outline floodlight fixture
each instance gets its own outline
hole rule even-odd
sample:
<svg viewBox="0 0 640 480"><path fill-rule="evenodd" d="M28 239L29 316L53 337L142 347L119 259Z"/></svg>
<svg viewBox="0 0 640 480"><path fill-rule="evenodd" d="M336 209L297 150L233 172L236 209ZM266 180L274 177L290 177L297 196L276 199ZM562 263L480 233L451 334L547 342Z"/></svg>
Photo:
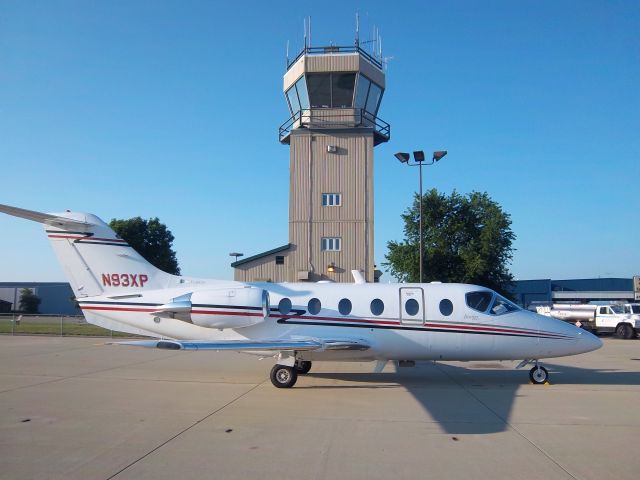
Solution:
<svg viewBox="0 0 640 480"><path fill-rule="evenodd" d="M336 267L334 262L331 262L327 267L327 272L330 273L335 273L336 271Z"/></svg>
<svg viewBox="0 0 640 480"><path fill-rule="evenodd" d="M395 157L402 163L406 163L408 162L410 158L410 154L409 153L401 152L397 152L399 153L395 153Z"/></svg>
<svg viewBox="0 0 640 480"><path fill-rule="evenodd" d="M448 152L446 151L436 151L434 152L433 153L433 161L437 162L447 155Z"/></svg>
<svg viewBox="0 0 640 480"><path fill-rule="evenodd" d="M415 151L413 152L414 160L417 162L423 162L425 159L425 155L423 151Z"/></svg>

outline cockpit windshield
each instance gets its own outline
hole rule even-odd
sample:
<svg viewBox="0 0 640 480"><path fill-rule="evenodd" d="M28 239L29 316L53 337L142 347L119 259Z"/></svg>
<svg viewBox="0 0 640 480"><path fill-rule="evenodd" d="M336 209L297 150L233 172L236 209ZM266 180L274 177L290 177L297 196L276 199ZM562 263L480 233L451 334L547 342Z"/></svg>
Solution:
<svg viewBox="0 0 640 480"><path fill-rule="evenodd" d="M489 306L493 297L493 293L489 291L479 291L477 292L471 292L466 294L466 300L467 306L477 311L484 313Z"/></svg>
<svg viewBox="0 0 640 480"><path fill-rule="evenodd" d="M493 315L501 315L509 313L516 311L521 310L518 306L501 296L496 294L494 301L490 309L489 313Z"/></svg>
<svg viewBox="0 0 640 480"><path fill-rule="evenodd" d="M501 315L521 310L521 308L503 297L490 291L479 291L475 292L470 292L466 294L466 303L468 307L477 311L494 315Z"/></svg>

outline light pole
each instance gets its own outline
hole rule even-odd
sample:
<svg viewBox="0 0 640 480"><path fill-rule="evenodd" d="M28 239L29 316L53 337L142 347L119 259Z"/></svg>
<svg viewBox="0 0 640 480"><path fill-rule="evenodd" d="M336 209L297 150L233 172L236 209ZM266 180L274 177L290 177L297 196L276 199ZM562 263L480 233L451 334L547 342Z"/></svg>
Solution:
<svg viewBox="0 0 640 480"><path fill-rule="evenodd" d="M244 256L244 254L242 253L236 252L232 252L228 254L230 255L229 256L235 257L235 262L237 262L239 257Z"/></svg>
<svg viewBox="0 0 640 480"><path fill-rule="evenodd" d="M419 283L423 283L423 200L423 192L422 169L423 163L426 165L431 165L441 160L447 153L447 151L434 151L431 162L425 164L425 156L423 151L414 151L413 153L414 163L409 163L410 159L410 153L400 152L396 153L395 156L401 163L405 163L409 166L419 166L419 197L420 195L419 212Z"/></svg>

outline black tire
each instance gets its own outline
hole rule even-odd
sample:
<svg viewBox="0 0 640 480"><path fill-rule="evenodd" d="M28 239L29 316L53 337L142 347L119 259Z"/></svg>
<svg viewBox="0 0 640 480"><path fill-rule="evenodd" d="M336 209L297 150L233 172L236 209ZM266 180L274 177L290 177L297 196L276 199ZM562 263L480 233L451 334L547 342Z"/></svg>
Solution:
<svg viewBox="0 0 640 480"><path fill-rule="evenodd" d="M541 366L537 366L539 367L534 367L530 370L529 375L530 379L533 384L540 385L546 383L548 380L549 376L548 372L546 368Z"/></svg>
<svg viewBox="0 0 640 480"><path fill-rule="evenodd" d="M312 362L310 361L298 361L295 366L297 373L302 375L307 374L310 370L312 366Z"/></svg>
<svg viewBox="0 0 640 480"><path fill-rule="evenodd" d="M278 388L290 388L294 386L297 380L298 374L295 368L289 366L276 364L272 369L270 374L270 378L273 385Z"/></svg>
<svg viewBox="0 0 640 480"><path fill-rule="evenodd" d="M626 340L635 338L635 332L633 328L629 324L625 323L621 323L617 325L615 332L615 337Z"/></svg>

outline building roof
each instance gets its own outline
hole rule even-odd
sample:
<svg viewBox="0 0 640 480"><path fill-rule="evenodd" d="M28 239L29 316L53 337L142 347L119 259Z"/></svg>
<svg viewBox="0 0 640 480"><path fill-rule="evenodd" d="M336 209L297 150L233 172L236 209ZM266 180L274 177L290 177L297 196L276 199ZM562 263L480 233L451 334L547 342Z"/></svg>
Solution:
<svg viewBox="0 0 640 480"><path fill-rule="evenodd" d="M275 248L271 250L260 253L235 262L231 263L231 267L235 268L237 267L274 254L285 251L291 248L292 244L288 243L288 244Z"/></svg>

